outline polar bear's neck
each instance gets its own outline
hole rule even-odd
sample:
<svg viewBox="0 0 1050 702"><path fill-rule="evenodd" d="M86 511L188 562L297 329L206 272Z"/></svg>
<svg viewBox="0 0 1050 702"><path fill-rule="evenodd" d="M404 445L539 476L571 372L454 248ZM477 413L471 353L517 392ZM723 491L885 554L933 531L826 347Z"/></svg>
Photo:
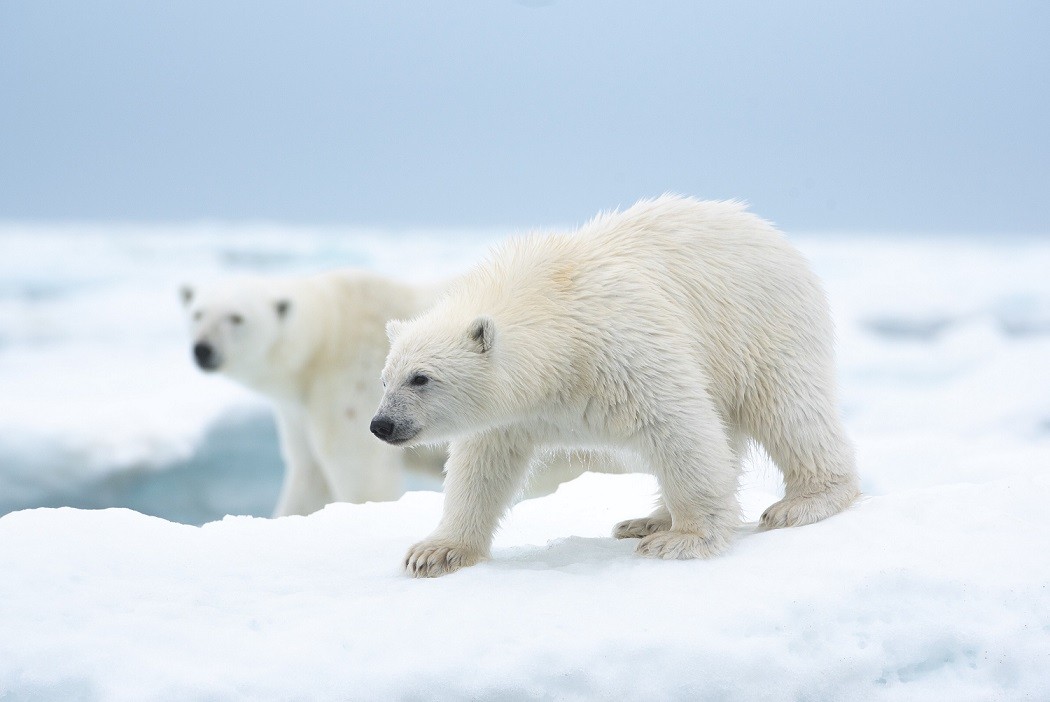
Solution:
<svg viewBox="0 0 1050 702"><path fill-rule="evenodd" d="M532 235L508 241L494 253L492 258L477 267L454 286L435 314L450 319L468 320L483 315L492 318L496 329L497 350L494 394L499 396L503 415L526 415L539 408L549 407L551 398L557 396L564 400L577 392L580 382L588 376L589 355L583 351L582 325L575 324L576 312L581 306L575 281L579 262L574 237L560 235Z"/></svg>
<svg viewBox="0 0 1050 702"><path fill-rule="evenodd" d="M359 271L340 271L314 276L305 280L295 296L295 309L280 340L271 349L267 366L275 371L259 379L266 389L259 388L279 403L305 405L318 402L320 397L350 398L379 386L377 381L389 347L384 327L389 319L411 317L421 312L437 296L438 288L417 288ZM374 402L373 394L368 392L368 403Z"/></svg>

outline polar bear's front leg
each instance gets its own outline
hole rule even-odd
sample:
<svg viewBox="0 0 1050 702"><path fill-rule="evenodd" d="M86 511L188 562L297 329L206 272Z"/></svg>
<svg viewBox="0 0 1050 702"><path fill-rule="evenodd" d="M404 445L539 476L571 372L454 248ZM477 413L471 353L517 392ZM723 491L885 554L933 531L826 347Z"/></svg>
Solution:
<svg viewBox="0 0 1050 702"><path fill-rule="evenodd" d="M294 515L308 515L322 508L334 500L329 485L314 455L302 422L294 416L286 413L278 413L277 418L278 429L285 466L285 473L279 498L274 513L275 517Z"/></svg>
<svg viewBox="0 0 1050 702"><path fill-rule="evenodd" d="M533 450L531 443L518 433L510 430L493 430L451 444L446 470L443 516L439 526L429 537L410 548L404 560L405 572L415 577L437 577L474 564L488 556L492 538L499 521L522 485Z"/></svg>

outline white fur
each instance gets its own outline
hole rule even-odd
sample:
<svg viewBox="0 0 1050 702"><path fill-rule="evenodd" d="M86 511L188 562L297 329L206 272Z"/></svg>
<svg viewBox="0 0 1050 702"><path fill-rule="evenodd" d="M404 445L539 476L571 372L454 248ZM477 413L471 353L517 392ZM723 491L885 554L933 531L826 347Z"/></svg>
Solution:
<svg viewBox="0 0 1050 702"><path fill-rule="evenodd" d="M705 202L668 196L638 203L623 213L602 214L570 235L536 235L510 241L453 286L436 306L408 323L390 325L393 342L383 373L386 389L376 417L391 417L402 445L452 440L446 471L444 515L434 534L408 551L405 566L414 576L442 575L487 557L493 533L538 448L556 446L609 449L638 457L653 471L661 487L661 503L651 517L625 521L614 530L617 537L642 537L638 553L661 558L705 558L727 550L740 517L736 494L740 459L748 440L760 442L783 472L787 495L763 514L762 527L805 525L839 512L859 495L853 455L836 410L832 325L823 292L802 256L772 226L733 202ZM422 373L430 382L412 386L411 378Z"/></svg>
<svg viewBox="0 0 1050 702"><path fill-rule="evenodd" d="M268 397L274 405L286 473L276 515L308 514L333 501L359 502L397 499L402 493L405 469L439 472L445 453L431 450L402 452L375 441L368 429L371 412L382 393L378 376L389 346L383 328L390 317L416 314L436 297L436 290L415 288L362 272L342 271L297 278L257 277L236 278L185 291L192 342L209 342L222 357L217 371ZM283 315L277 305L285 304Z"/></svg>

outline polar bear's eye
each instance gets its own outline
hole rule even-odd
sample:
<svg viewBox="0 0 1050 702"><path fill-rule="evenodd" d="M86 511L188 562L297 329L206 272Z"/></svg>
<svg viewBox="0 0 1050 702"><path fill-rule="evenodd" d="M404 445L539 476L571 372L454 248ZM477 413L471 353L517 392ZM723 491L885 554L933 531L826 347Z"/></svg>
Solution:
<svg viewBox="0 0 1050 702"><path fill-rule="evenodd" d="M242 316L238 314L233 314L229 316L229 320L232 324L237 325L242 324L244 320Z"/></svg>
<svg viewBox="0 0 1050 702"><path fill-rule="evenodd" d="M203 315L203 311L197 310L193 315L194 322L195 321L200 321Z"/></svg>
<svg viewBox="0 0 1050 702"><path fill-rule="evenodd" d="M411 377L409 383L413 386L423 386L429 383L429 377L423 374L419 374L417 373Z"/></svg>

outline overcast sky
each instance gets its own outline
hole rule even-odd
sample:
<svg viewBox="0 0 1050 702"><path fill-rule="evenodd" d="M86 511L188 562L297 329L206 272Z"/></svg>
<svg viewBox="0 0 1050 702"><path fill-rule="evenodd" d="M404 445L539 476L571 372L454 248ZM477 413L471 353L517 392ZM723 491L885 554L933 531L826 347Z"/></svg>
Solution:
<svg viewBox="0 0 1050 702"><path fill-rule="evenodd" d="M750 201L757 212L791 229L1050 231L1050 2L700 2L507 0L372 2L0 0L0 219L178 221L206 219L411 226L514 226L580 222L595 211L666 191Z"/></svg>

